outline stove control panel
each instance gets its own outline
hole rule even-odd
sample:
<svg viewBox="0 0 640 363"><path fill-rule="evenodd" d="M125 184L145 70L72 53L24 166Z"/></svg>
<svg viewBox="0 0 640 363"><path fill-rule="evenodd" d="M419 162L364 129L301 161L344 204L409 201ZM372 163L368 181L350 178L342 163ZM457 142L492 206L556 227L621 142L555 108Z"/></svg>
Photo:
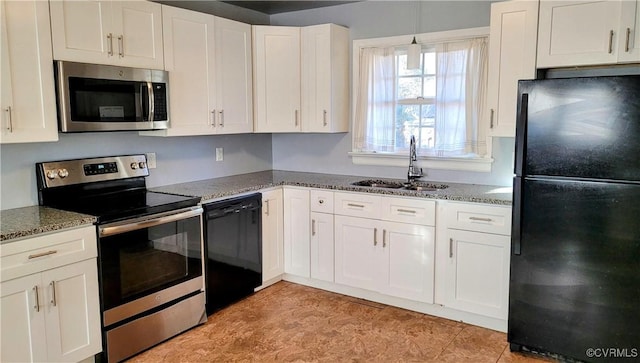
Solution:
<svg viewBox="0 0 640 363"><path fill-rule="evenodd" d="M43 188L60 186L97 181L113 180L148 176L149 174L145 155L129 155L125 156L70 160L50 162L37 163L36 166L38 177L38 186Z"/></svg>

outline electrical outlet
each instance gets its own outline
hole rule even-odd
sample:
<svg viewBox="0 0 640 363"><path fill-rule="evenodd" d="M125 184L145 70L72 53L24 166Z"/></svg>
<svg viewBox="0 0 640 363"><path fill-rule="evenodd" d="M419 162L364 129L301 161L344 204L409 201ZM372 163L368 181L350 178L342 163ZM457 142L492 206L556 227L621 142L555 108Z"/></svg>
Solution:
<svg viewBox="0 0 640 363"><path fill-rule="evenodd" d="M216 148L216 161L223 161L223 148Z"/></svg>
<svg viewBox="0 0 640 363"><path fill-rule="evenodd" d="M153 169L157 167L156 162L156 153L152 152L148 152L150 153L145 153L147 160L147 166L149 169Z"/></svg>

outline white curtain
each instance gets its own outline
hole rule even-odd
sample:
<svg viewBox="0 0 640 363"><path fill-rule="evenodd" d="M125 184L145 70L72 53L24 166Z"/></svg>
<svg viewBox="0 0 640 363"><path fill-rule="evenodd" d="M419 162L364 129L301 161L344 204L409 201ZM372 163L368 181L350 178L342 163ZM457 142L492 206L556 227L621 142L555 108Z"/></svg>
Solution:
<svg viewBox="0 0 640 363"><path fill-rule="evenodd" d="M395 112L396 91L395 82L396 72L394 48L363 48L360 54L359 79L354 126L354 151L371 151L394 152Z"/></svg>
<svg viewBox="0 0 640 363"><path fill-rule="evenodd" d="M484 110L487 78L487 37L478 38L455 42L439 44L436 48L437 63L436 74L436 99L435 156L443 157L473 154L480 156L486 155L486 139L483 128L479 127Z"/></svg>

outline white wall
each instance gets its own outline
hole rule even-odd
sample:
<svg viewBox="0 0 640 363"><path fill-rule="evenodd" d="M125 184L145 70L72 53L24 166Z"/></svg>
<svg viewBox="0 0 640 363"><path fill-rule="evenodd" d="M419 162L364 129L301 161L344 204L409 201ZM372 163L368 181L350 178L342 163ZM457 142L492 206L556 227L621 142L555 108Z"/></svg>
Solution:
<svg viewBox="0 0 640 363"><path fill-rule="evenodd" d="M7 209L38 204L35 176L35 162L81 158L154 152L157 156L157 169L150 169L150 175L147 179L147 186L157 186L272 169L271 136L266 134L232 135L164 138L139 136L134 132L60 134L60 141L52 143L44 143L1 145L0 150L0 209ZM219 162L215 161L215 150L218 146L224 149L224 160Z"/></svg>
<svg viewBox="0 0 640 363"><path fill-rule="evenodd" d="M489 25L491 1L423 1L419 3L412 1L365 1L338 6L272 15L271 25L305 26L330 22L349 27L351 39L372 38L485 26ZM273 169L287 170L321 172L369 176L404 178L408 168L363 166L353 165L347 153L351 151L351 133L332 135L297 134L273 134ZM427 170L426 180L499 185L511 185L513 173L512 165L514 145L514 138L502 138L493 140L493 155L495 160L491 173L458 172L439 170ZM416 30L416 16L419 12L419 26ZM411 36L407 36L407 43L411 41Z"/></svg>

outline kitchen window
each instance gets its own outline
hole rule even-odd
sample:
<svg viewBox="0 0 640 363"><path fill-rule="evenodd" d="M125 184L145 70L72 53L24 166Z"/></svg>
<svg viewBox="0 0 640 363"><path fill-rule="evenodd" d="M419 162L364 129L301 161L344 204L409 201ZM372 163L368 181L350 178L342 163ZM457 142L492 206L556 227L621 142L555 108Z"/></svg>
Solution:
<svg viewBox="0 0 640 363"><path fill-rule="evenodd" d="M483 121L487 76L488 28L476 28L453 31L420 34L415 37L422 46L419 69L407 69L407 59L406 46L412 37L398 37L358 40L354 40L354 80L353 161L358 164L406 166L410 136L415 135L420 163L429 168L483 171L489 171L491 161L486 142L486 128Z"/></svg>

